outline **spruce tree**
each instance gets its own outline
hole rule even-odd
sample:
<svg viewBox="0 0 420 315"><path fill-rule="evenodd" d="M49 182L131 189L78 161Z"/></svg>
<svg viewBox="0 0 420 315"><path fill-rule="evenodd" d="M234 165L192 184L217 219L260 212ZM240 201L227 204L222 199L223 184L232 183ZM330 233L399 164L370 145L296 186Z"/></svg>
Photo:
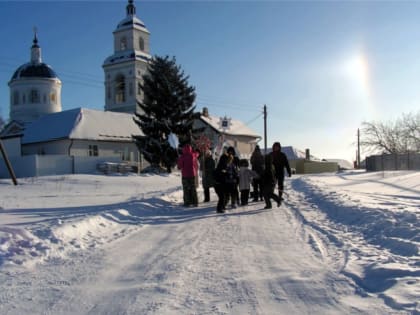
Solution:
<svg viewBox="0 0 420 315"><path fill-rule="evenodd" d="M177 135L182 143L191 142L191 137L195 106L193 104L195 100L195 88L188 84L189 77L185 75L180 66L176 64L176 59L174 58L155 56L149 65L148 73L143 76L143 81L142 88L144 95L144 101L138 104L142 112L135 114L135 121L142 130L144 137L135 137L136 143L140 151L148 162L154 167L164 167L169 172L175 166L178 154L176 149L172 148L168 141L168 136L172 133Z"/></svg>

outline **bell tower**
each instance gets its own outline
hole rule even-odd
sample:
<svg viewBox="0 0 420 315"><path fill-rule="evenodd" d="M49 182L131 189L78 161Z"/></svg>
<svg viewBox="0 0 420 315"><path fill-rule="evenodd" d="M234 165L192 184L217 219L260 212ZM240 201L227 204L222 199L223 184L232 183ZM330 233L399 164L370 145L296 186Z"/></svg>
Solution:
<svg viewBox="0 0 420 315"><path fill-rule="evenodd" d="M145 25L136 15L136 8L132 0L128 0L126 8L126 16L118 25L113 33L114 39L114 54L110 56L104 61L103 66L105 78L105 111L111 111L133 113L140 110L137 104L138 101L142 101L144 96L141 88L142 80L142 76L146 73L149 62L151 59L149 41L150 34Z"/></svg>

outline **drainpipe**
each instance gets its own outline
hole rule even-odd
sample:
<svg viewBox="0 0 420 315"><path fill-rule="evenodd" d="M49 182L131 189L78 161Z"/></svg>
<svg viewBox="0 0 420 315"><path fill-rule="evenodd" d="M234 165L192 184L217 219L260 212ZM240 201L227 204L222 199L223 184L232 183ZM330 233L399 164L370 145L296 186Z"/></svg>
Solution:
<svg viewBox="0 0 420 315"><path fill-rule="evenodd" d="M68 156L71 156L72 158L72 174L76 173L75 172L75 167L74 163L75 165L74 157L75 156L71 155L71 149L73 145L73 141L75 140L71 139L70 142L70 144L68 150Z"/></svg>

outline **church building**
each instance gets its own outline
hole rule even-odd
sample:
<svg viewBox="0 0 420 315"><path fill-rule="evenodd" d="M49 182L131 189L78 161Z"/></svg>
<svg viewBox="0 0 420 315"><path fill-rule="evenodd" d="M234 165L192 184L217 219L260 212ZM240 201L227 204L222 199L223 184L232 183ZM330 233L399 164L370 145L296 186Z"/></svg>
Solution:
<svg viewBox="0 0 420 315"><path fill-rule="evenodd" d="M103 63L105 89L104 98L105 102L104 111L84 108L78 108L62 111L61 96L62 83L52 67L42 61L41 48L37 32L35 32L30 52L30 61L18 67L9 81L10 95L10 121L0 133L0 137L18 177L26 177L57 174L80 173L92 173L98 171L98 167L107 164L124 165L124 169L140 170L147 166L133 140L133 136L143 136L142 132L133 119L134 113L139 112L138 102L142 102L144 95L141 87L143 75L147 73L148 65L152 58L150 51L150 33L143 22L136 15L136 8L132 0L128 0L125 18L120 21L113 33L114 51ZM206 127L205 135L212 140L214 147L222 134L225 143L239 148L244 157L248 157L261 137L240 122L233 120L228 129L219 125L219 118L209 116L207 109L195 123L196 127ZM8 177L4 161L0 158L0 177Z"/></svg>

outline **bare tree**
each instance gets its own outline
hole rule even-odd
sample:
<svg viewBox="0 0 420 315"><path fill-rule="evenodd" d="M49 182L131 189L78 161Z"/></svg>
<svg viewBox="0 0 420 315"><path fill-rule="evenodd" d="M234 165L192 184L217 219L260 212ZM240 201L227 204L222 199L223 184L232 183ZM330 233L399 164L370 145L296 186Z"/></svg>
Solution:
<svg viewBox="0 0 420 315"><path fill-rule="evenodd" d="M420 111L416 114L404 114L403 117L403 125L404 135L408 142L408 145L411 150L416 152L420 152Z"/></svg>
<svg viewBox="0 0 420 315"><path fill-rule="evenodd" d="M384 122L362 122L361 139L360 143L366 151L379 153L389 153L393 154L402 153L406 153L412 151L416 152L420 151L420 111L416 114L403 114L402 118L384 123Z"/></svg>

